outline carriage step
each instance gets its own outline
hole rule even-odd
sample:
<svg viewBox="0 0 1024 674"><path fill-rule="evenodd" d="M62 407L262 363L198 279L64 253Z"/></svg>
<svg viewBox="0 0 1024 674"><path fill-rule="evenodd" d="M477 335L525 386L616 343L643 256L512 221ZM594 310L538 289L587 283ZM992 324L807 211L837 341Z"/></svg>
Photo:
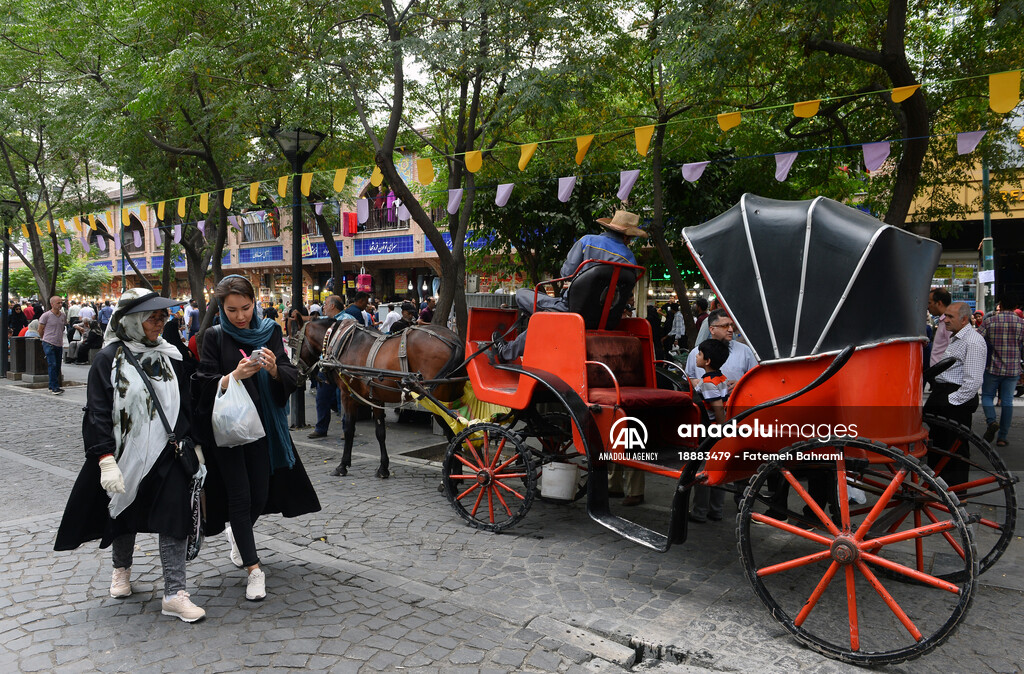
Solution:
<svg viewBox="0 0 1024 674"><path fill-rule="evenodd" d="M591 516L595 521L623 537L658 552L665 552L669 546L668 537L660 533L636 523L608 513L592 513Z"/></svg>

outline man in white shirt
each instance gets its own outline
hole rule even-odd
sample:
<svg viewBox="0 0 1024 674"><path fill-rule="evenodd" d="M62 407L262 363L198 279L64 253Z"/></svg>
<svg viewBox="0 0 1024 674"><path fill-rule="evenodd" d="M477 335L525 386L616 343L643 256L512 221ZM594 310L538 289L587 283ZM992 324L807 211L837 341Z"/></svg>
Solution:
<svg viewBox="0 0 1024 674"><path fill-rule="evenodd" d="M389 311L384 320L380 328L381 332L387 334L390 330L392 325L402 317L400 312L396 310L396 306L392 303L387 305Z"/></svg>
<svg viewBox="0 0 1024 674"><path fill-rule="evenodd" d="M979 404L978 391L981 386L986 365L987 347L984 338L970 325L971 309L966 303L958 302L949 305L944 313L946 324L951 336L943 357L952 357L957 360L954 365L937 376L931 393L923 409L924 413L943 417L970 428L972 417ZM950 486L966 482L969 474L969 465L962 461L952 460L940 474ZM947 449L951 447L954 439L941 432L934 432L932 439L937 447ZM965 458L969 458L969 443L961 443L960 452ZM935 466L942 457L929 454L929 465Z"/></svg>
<svg viewBox="0 0 1024 674"><path fill-rule="evenodd" d="M78 315L79 319L83 321L87 319L91 322L96 316L96 314L92 307L89 304L83 303L79 311Z"/></svg>
<svg viewBox="0 0 1024 674"><path fill-rule="evenodd" d="M748 371L757 365L757 360L752 351L748 346L734 340L735 325L731 317L723 310L719 309L710 313L706 321L710 330L710 337L727 343L729 347L729 357L721 368L721 372L727 379L727 383L730 389ZM697 380L696 386L704 375L704 370L696 366L696 359L697 349L695 348L689 352L685 367L686 376L692 381Z"/></svg>
<svg viewBox="0 0 1024 674"><path fill-rule="evenodd" d="M950 341L951 335L946 325L944 314L952 300L949 292L943 288L935 288L930 291L927 309L930 315L937 317L937 324L935 330L929 362L929 366L934 365L945 357L945 353Z"/></svg>

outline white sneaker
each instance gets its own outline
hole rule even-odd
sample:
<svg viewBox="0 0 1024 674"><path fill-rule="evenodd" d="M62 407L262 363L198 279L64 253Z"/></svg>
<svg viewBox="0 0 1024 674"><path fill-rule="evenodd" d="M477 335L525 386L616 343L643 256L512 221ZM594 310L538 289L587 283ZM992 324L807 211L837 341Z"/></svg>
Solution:
<svg viewBox="0 0 1024 674"><path fill-rule="evenodd" d="M205 610L195 605L190 599L190 594L183 590L179 590L177 594L169 598L165 597L162 601L162 614L168 616L177 617L186 622L191 623L200 620L206 616Z"/></svg>
<svg viewBox="0 0 1024 674"><path fill-rule="evenodd" d="M114 598L122 598L130 596L132 593L130 582L130 567L124 568L114 568L112 575L112 579L110 587L110 596Z"/></svg>
<svg viewBox="0 0 1024 674"><path fill-rule="evenodd" d="M239 551L234 539L231 526L227 525L225 529L225 532L230 545L230 560L235 566L240 568L244 565Z"/></svg>
<svg viewBox="0 0 1024 674"><path fill-rule="evenodd" d="M266 574L260 568L256 568L248 575L246 591L246 599L250 601L262 601L266 596L265 584Z"/></svg>

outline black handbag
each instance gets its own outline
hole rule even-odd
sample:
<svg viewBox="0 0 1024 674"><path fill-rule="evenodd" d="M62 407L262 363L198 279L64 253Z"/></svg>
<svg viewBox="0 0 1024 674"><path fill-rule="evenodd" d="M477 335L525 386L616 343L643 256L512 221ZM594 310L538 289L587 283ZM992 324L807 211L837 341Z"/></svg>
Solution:
<svg viewBox="0 0 1024 674"><path fill-rule="evenodd" d="M189 490L191 520L187 542L186 561L194 560L201 549L205 536L205 497L202 487L202 481L194 476L199 470L199 463L193 440L189 437L177 438L164 412L147 374L130 349L126 345L121 346L126 358L137 370L148 391L168 436L168 442L174 449L175 454L190 479Z"/></svg>

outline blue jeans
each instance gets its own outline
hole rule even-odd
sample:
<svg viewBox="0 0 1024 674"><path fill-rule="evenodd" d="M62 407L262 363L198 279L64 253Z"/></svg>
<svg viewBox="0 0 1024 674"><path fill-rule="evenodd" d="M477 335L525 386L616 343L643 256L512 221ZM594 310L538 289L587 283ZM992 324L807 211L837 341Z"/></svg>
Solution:
<svg viewBox="0 0 1024 674"><path fill-rule="evenodd" d="M314 429L316 432L326 434L330 425L332 410L337 409L339 404L339 390L333 381L326 381L319 372L317 375L316 402L317 421Z"/></svg>
<svg viewBox="0 0 1024 674"><path fill-rule="evenodd" d="M999 425L998 440L1007 440L1013 410L1013 400L1018 376L996 376L985 372L983 378L981 400L987 424L995 422L995 413L994 400L997 390L999 395L1001 411Z"/></svg>
<svg viewBox="0 0 1024 674"><path fill-rule="evenodd" d="M63 348L42 341L42 347L47 360L49 380L48 386L50 391L56 391L60 389L60 385L61 363Z"/></svg>

